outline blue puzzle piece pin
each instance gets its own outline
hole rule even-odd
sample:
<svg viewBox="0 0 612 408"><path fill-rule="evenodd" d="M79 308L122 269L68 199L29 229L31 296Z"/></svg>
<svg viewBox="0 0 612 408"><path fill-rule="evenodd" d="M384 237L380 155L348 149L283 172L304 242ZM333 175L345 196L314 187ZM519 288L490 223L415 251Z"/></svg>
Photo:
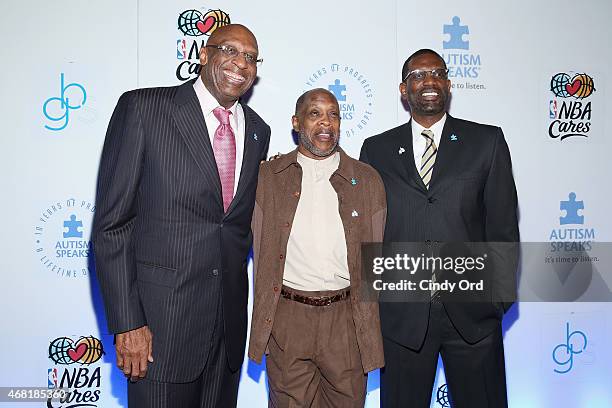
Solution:
<svg viewBox="0 0 612 408"><path fill-rule="evenodd" d="M352 185L356 185L357 183L357 179L355 178L351 178L350 182L351 182Z"/></svg>
<svg viewBox="0 0 612 408"><path fill-rule="evenodd" d="M253 138L256 142L258 139L258 137L256 133L253 134Z"/></svg>
<svg viewBox="0 0 612 408"><path fill-rule="evenodd" d="M450 135L450 140L452 141L456 141L458 140L458 136L454 134Z"/></svg>

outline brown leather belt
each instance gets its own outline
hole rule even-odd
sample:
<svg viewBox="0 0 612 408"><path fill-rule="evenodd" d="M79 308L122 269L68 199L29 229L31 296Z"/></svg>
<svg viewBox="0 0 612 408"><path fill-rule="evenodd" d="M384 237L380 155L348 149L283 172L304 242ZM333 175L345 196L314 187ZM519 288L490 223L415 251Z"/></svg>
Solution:
<svg viewBox="0 0 612 408"><path fill-rule="evenodd" d="M305 296L295 293L290 292L282 288L281 292L281 296L284 298L295 301L301 303L313 306L328 306L336 302L346 299L350 296L350 290L348 289L342 292L332 296L323 296L315 297Z"/></svg>

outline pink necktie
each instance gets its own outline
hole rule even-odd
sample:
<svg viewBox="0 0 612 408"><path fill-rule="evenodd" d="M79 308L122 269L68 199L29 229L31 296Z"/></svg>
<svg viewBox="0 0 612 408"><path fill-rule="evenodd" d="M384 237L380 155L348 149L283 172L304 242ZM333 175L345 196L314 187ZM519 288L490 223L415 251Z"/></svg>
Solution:
<svg viewBox="0 0 612 408"><path fill-rule="evenodd" d="M236 145L234 133L230 125L229 118L231 111L218 107L213 110L214 115L218 119L220 123L214 134L213 147L214 154L221 182L224 212L226 212L232 200L234 187L236 160Z"/></svg>

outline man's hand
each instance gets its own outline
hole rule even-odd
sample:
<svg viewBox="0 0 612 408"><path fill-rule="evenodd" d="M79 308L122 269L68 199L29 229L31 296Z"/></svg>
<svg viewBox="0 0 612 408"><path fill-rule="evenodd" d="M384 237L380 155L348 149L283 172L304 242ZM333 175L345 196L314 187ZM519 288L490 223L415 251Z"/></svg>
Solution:
<svg viewBox="0 0 612 408"><path fill-rule="evenodd" d="M136 329L116 335L115 345L116 349L117 366L123 371L124 375L134 382L145 377L147 369L148 362L153 362L152 351L152 334L147 325Z"/></svg>

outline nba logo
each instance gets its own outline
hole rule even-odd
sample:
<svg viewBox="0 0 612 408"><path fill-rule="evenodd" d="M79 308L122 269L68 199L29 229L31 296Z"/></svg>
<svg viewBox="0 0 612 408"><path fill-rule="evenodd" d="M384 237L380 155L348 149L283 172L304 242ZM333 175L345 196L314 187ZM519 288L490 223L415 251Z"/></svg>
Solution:
<svg viewBox="0 0 612 408"><path fill-rule="evenodd" d="M52 368L54 369L48 369L48 388L57 388L58 384L57 368Z"/></svg>
<svg viewBox="0 0 612 408"><path fill-rule="evenodd" d="M549 106L549 116L552 120L553 119L557 118L557 101L553 99L553 100L550 101Z"/></svg>
<svg viewBox="0 0 612 408"><path fill-rule="evenodd" d="M179 40L181 39L177 40L177 59L182 60L186 59L187 55L186 54L186 40Z"/></svg>

